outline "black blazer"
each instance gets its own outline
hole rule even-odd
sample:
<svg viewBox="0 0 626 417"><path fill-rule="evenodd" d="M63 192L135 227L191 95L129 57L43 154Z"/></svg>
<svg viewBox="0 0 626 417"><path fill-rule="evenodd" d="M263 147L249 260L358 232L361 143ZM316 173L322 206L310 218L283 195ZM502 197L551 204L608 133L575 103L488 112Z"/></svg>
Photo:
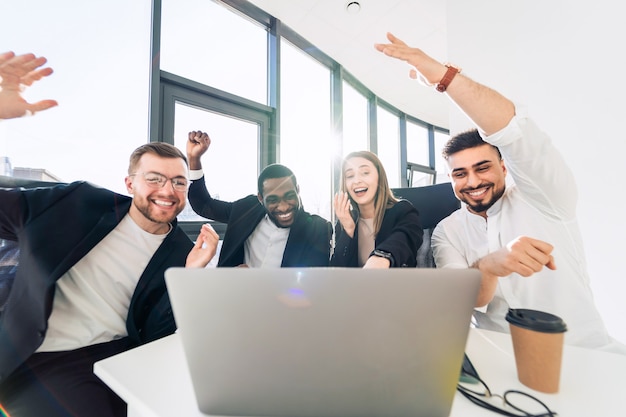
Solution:
<svg viewBox="0 0 626 417"><path fill-rule="evenodd" d="M395 263L394 267L417 267L417 252L423 241L423 233L417 209L407 200L401 200L390 208L386 209L381 227L375 239L375 249L384 251L392 254ZM358 267L358 228L355 228L353 239L349 237L345 232L339 221L335 228L335 247L330 266L351 267ZM355 222L359 221L357 216Z"/></svg>
<svg viewBox="0 0 626 417"><path fill-rule="evenodd" d="M42 344L47 328L47 320L51 312L56 281L110 232L129 211L133 199L84 182L76 182L47 188L28 189L0 189L0 238L18 241L20 252L19 265L10 295L0 317L0 383ZM176 328L164 280L164 271L171 266L184 266L193 244L183 231L174 223L174 227L154 254L139 280L131 300L126 325L131 345L138 345L173 333Z"/></svg>
<svg viewBox="0 0 626 417"><path fill-rule="evenodd" d="M255 195L250 195L234 202L226 202L212 198L205 185L204 177L197 180L192 181L189 191L189 201L194 211L199 215L212 220L227 224L218 262L218 267L235 267L244 263L244 245L246 240L265 216L266 210ZM301 208L296 215L294 222L291 227L281 263L281 267L321 267L329 265L332 225L326 220L319 216L309 214Z"/></svg>

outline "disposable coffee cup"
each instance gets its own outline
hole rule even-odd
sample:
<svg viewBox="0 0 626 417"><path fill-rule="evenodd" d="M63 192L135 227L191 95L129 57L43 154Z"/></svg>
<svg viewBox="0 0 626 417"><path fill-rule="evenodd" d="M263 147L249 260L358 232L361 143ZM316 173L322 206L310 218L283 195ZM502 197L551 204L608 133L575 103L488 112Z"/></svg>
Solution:
<svg viewBox="0 0 626 417"><path fill-rule="evenodd" d="M517 373L519 381L531 389L546 393L557 393L559 389L564 338L564 334L567 329L565 322L558 316L540 311L525 309L509 309L506 319L509 323L515 357Z"/></svg>

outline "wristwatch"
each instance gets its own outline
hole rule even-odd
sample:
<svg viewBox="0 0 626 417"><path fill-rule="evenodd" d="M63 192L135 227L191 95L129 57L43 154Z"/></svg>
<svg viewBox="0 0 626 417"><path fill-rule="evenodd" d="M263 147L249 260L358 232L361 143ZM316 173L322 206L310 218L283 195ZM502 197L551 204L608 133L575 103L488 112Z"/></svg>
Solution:
<svg viewBox="0 0 626 417"><path fill-rule="evenodd" d="M436 85L436 90L440 92L445 92L447 88L456 75L461 72L461 68L448 63L444 64L447 68L447 70L440 82Z"/></svg>
<svg viewBox="0 0 626 417"><path fill-rule="evenodd" d="M389 260L390 264L390 267L393 267L395 264L394 259L392 254L388 252L376 249L371 253L370 257L371 255L384 258Z"/></svg>

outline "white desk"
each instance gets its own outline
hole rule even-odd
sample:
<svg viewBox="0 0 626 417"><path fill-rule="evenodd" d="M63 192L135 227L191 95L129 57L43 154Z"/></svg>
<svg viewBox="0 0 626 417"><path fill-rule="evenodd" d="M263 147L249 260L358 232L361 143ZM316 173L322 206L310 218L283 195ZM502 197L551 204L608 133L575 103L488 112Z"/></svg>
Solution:
<svg viewBox="0 0 626 417"><path fill-rule="evenodd" d="M472 329L469 336L466 351L480 375L495 393L501 393L508 389L518 389L531 394L542 400L561 417L617 416L626 415L623 396L626 392L626 356L566 346L564 351L560 393L556 394L545 394L534 391L521 384L517 379L510 336L506 334ZM197 417L206 416L197 409L185 358L179 336L176 334L98 362L94 365L94 372L128 403L128 417L155 417L174 416ZM471 403L457 392L450 416L455 417L498 416Z"/></svg>

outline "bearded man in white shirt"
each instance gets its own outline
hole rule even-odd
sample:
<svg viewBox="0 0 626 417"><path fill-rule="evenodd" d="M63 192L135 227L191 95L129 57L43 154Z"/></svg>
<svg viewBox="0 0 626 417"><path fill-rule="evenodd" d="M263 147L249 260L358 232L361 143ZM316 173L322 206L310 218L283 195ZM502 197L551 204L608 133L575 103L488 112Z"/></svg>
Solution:
<svg viewBox="0 0 626 417"><path fill-rule="evenodd" d="M443 155L449 165L449 174L455 194L463 203L460 209L439 223L432 235L433 254L438 267L455 268L477 268L484 274L474 316L478 327L505 332L509 331L505 317L509 308L524 308L545 311L559 316L567 323L566 344L626 353L626 347L610 337L594 302L585 260L583 244L576 216L577 191L574 176L548 136L540 130L528 116L526 110L497 92L462 75L457 67L440 63L419 49L410 47L393 35L388 33L389 44L376 44L376 50L413 65L410 75L447 94L474 123L478 128L452 137L444 148ZM506 185L507 172L511 174L514 184Z"/></svg>

